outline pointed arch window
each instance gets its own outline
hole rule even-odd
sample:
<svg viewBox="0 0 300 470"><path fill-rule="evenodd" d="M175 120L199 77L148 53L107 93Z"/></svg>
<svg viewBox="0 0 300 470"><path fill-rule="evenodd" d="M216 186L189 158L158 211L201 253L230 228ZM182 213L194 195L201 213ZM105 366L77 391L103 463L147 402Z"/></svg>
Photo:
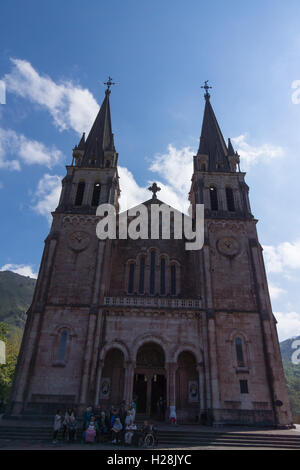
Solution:
<svg viewBox="0 0 300 470"><path fill-rule="evenodd" d="M76 206L80 206L82 205L85 188L85 182L82 181L78 183L76 196L75 200L75 204Z"/></svg>
<svg viewBox="0 0 300 470"><path fill-rule="evenodd" d="M145 258L143 255L140 259L140 265L139 282L139 294L144 294L145 274Z"/></svg>
<svg viewBox="0 0 300 470"><path fill-rule="evenodd" d="M134 279L135 265L132 261L129 265L129 271L128 288L128 293L131 294L133 293L134 289Z"/></svg>
<svg viewBox="0 0 300 470"><path fill-rule="evenodd" d="M160 271L160 293L161 295L165 295L166 293L166 287L165 276L166 264L166 260L165 258L161 258Z"/></svg>
<svg viewBox="0 0 300 470"><path fill-rule="evenodd" d="M57 361L62 362L64 362L66 354L67 345L68 339L68 332L67 330L63 330L60 335L59 342L57 357Z"/></svg>
<svg viewBox="0 0 300 470"><path fill-rule="evenodd" d="M233 191L231 187L226 187L226 195L227 205L228 211L233 212L235 211L235 207Z"/></svg>
<svg viewBox="0 0 300 470"><path fill-rule="evenodd" d="M99 184L98 182L94 184L92 200L92 206L94 207L99 205L100 193L101 189L100 182Z"/></svg>
<svg viewBox="0 0 300 470"><path fill-rule="evenodd" d="M243 343L241 338L240 337L236 337L235 339L235 343L236 355L237 363L238 367L244 367L245 365L243 349Z"/></svg>
<svg viewBox="0 0 300 470"><path fill-rule="evenodd" d="M171 295L176 295L176 265L172 264L174 265L171 265Z"/></svg>
<svg viewBox="0 0 300 470"><path fill-rule="evenodd" d="M155 251L151 251L150 258L150 294L154 295L155 291L155 270L156 256Z"/></svg>
<svg viewBox="0 0 300 470"><path fill-rule="evenodd" d="M211 186L210 189L210 196L211 210L216 211L218 210L218 202L217 189L215 187Z"/></svg>

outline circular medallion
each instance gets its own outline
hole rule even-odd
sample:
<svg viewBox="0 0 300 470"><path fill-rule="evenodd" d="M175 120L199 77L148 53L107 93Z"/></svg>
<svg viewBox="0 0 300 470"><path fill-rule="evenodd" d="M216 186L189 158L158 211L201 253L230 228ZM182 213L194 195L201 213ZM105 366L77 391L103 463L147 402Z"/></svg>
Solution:
<svg viewBox="0 0 300 470"><path fill-rule="evenodd" d="M69 237L69 247L75 251L82 251L88 247L90 241L90 237L88 233L81 231L77 231L72 233Z"/></svg>
<svg viewBox="0 0 300 470"><path fill-rule="evenodd" d="M238 240L235 238L230 236L226 236L218 240L217 245L218 251L222 254L228 256L234 256L238 254L240 250L240 246Z"/></svg>

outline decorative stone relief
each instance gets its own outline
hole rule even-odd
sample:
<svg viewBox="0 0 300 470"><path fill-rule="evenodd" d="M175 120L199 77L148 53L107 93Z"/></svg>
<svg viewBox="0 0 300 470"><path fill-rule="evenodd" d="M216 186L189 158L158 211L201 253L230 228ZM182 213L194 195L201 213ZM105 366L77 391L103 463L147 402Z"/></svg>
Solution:
<svg viewBox="0 0 300 470"><path fill-rule="evenodd" d="M240 245L237 239L231 236L227 236L220 238L217 242L217 248L219 252L223 255L231 257L236 256L240 251Z"/></svg>
<svg viewBox="0 0 300 470"><path fill-rule="evenodd" d="M71 249L78 252L81 251L85 250L88 246L90 242L90 237L88 233L81 231L75 231L69 235L68 242Z"/></svg>
<svg viewBox="0 0 300 470"><path fill-rule="evenodd" d="M63 226L70 225L76 226L77 225L84 226L92 224L92 225L96 225L100 219L99 217L93 216L86 216L72 215L68 215L63 218Z"/></svg>

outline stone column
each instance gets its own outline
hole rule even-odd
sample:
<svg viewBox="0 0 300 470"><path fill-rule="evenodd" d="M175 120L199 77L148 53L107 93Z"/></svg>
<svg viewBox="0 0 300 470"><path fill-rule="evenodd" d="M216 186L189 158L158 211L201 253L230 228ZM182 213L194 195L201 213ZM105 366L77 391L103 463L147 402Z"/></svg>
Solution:
<svg viewBox="0 0 300 470"><path fill-rule="evenodd" d="M206 238L203 249L204 269L204 274L206 286L207 318L207 328L208 350L210 373L210 382L211 404L211 410L220 409L219 383L218 370L217 348L216 339L216 334L215 315L213 305L212 287L211 278L211 268L209 248L209 242Z"/></svg>
<svg viewBox="0 0 300 470"><path fill-rule="evenodd" d="M147 374L147 397L146 412L149 417L151 413L151 398L152 380L152 374Z"/></svg>
<svg viewBox="0 0 300 470"><path fill-rule="evenodd" d="M89 315L88 330L85 346L84 363L83 361L82 374L81 386L80 395L80 399L79 403L83 406L86 402L87 398L87 394L89 374L90 365L93 347L93 339L96 323L96 315L90 311Z"/></svg>
<svg viewBox="0 0 300 470"><path fill-rule="evenodd" d="M203 364L198 364L197 367L198 376L199 390L199 421L201 417L201 414L206 407L205 405L204 386L203 368Z"/></svg>
<svg viewBox="0 0 300 470"><path fill-rule="evenodd" d="M176 363L171 362L167 364L167 390L168 394L167 398L167 402L168 416L170 411L170 406L175 406L175 410L176 408L176 379L177 363Z"/></svg>
<svg viewBox="0 0 300 470"><path fill-rule="evenodd" d="M132 401L133 397L133 390L134 370L135 366L132 361L127 361L125 364L125 372L124 387L124 391L123 398L127 404L125 405L129 405Z"/></svg>
<svg viewBox="0 0 300 470"><path fill-rule="evenodd" d="M100 362L99 360L98 367L96 381L96 387L94 405L98 407L100 395L100 387L102 375L102 372L104 364L104 360L101 360Z"/></svg>

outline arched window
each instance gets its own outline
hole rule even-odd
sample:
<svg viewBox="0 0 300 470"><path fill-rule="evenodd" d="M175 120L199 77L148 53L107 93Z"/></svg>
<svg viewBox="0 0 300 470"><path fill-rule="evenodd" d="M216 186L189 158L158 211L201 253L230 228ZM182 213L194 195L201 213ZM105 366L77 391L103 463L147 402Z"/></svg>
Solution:
<svg viewBox="0 0 300 470"><path fill-rule="evenodd" d="M129 271L128 288L128 293L132 294L134 290L134 277L135 265L134 263L130 263L129 267Z"/></svg>
<svg viewBox="0 0 300 470"><path fill-rule="evenodd" d="M211 210L216 211L218 210L218 204L217 189L215 187L211 186L210 189L210 194Z"/></svg>
<svg viewBox="0 0 300 470"><path fill-rule="evenodd" d="M236 337L235 340L236 355L238 367L243 367L245 366L243 350L243 345L242 340L240 337Z"/></svg>
<svg viewBox="0 0 300 470"><path fill-rule="evenodd" d="M165 274L166 262L165 258L161 258L160 271L160 291L161 295L165 295L166 291Z"/></svg>
<svg viewBox="0 0 300 470"><path fill-rule="evenodd" d="M57 361L63 362L65 359L67 345L68 337L68 332L67 330L63 330L60 335L58 350L57 357Z"/></svg>
<svg viewBox="0 0 300 470"><path fill-rule="evenodd" d="M139 294L144 294L144 289L145 271L145 258L143 255L140 259L140 265L139 282Z"/></svg>
<svg viewBox="0 0 300 470"><path fill-rule="evenodd" d="M99 203L100 193L101 188L100 183L95 183L94 186L92 200L92 206L98 206Z"/></svg>
<svg viewBox="0 0 300 470"><path fill-rule="evenodd" d="M155 294L155 266L156 260L155 251L151 251L150 258L150 294Z"/></svg>
<svg viewBox="0 0 300 470"><path fill-rule="evenodd" d="M171 295L176 295L176 265L172 264L174 265L171 265Z"/></svg>
<svg viewBox="0 0 300 470"><path fill-rule="evenodd" d="M234 212L235 210L234 197L232 188L228 187L226 187L226 195L227 205L228 211Z"/></svg>
<svg viewBox="0 0 300 470"><path fill-rule="evenodd" d="M206 171L206 166L204 162L202 165L201 163L201 171Z"/></svg>
<svg viewBox="0 0 300 470"><path fill-rule="evenodd" d="M85 188L85 183L83 182L79 182L77 187L77 191L75 201L75 205L78 206L82 205Z"/></svg>

